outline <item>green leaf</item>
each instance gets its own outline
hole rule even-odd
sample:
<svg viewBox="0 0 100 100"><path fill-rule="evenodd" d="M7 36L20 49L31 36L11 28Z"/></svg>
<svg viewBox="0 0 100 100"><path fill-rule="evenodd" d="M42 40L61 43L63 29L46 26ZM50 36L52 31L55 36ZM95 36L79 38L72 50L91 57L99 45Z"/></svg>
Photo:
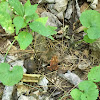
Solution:
<svg viewBox="0 0 100 100"><path fill-rule="evenodd" d="M91 81L83 81L81 82L80 82L78 86L81 91L83 91L81 96L81 100L96 100L98 96L99 92L97 88L96 84Z"/></svg>
<svg viewBox="0 0 100 100"><path fill-rule="evenodd" d="M8 0L8 1L10 5L13 9L15 13L23 17L24 15L24 7L20 1L18 0Z"/></svg>
<svg viewBox="0 0 100 100"><path fill-rule="evenodd" d="M42 17L35 20L36 21L41 22L45 27L48 17Z"/></svg>
<svg viewBox="0 0 100 100"><path fill-rule="evenodd" d="M25 9L29 6L31 6L30 0L27 0L27 1L24 6L24 10Z"/></svg>
<svg viewBox="0 0 100 100"><path fill-rule="evenodd" d="M73 99L76 100L81 100L82 91L81 93L81 91L77 89L73 89L70 93Z"/></svg>
<svg viewBox="0 0 100 100"><path fill-rule="evenodd" d="M26 16L25 18L25 22L28 23L30 21L38 19L39 17L37 13L34 13L34 14L30 16Z"/></svg>
<svg viewBox="0 0 100 100"><path fill-rule="evenodd" d="M88 36L90 39L98 39L100 36L100 27L99 26L97 27L91 27L87 30Z"/></svg>
<svg viewBox="0 0 100 100"><path fill-rule="evenodd" d="M25 7L25 16L29 16L34 14L37 8L38 4L34 4L36 5L32 5Z"/></svg>
<svg viewBox="0 0 100 100"><path fill-rule="evenodd" d="M33 39L32 35L30 33L23 31L19 33L17 38L16 38L20 46L20 49L25 50L31 43Z"/></svg>
<svg viewBox="0 0 100 100"><path fill-rule="evenodd" d="M47 26L47 27L42 24L41 22L35 21L29 24L29 25L32 30L40 34L49 38L50 36L57 33L57 32L53 30L57 29L49 26Z"/></svg>
<svg viewBox="0 0 100 100"><path fill-rule="evenodd" d="M0 81L5 85L10 86L14 86L12 85L16 84L22 79L23 75L23 68L19 66L15 66L11 69L13 70L10 70L11 67L10 66L8 63L0 63Z"/></svg>
<svg viewBox="0 0 100 100"><path fill-rule="evenodd" d="M58 32L55 31L53 31L57 29L57 27L49 26L47 26L47 28L51 34L52 35L56 34Z"/></svg>
<svg viewBox="0 0 100 100"><path fill-rule="evenodd" d="M9 7L7 2L1 2L0 5L0 23L3 28L3 30L4 28L6 32L10 34L13 33L14 33L14 25L12 24L12 20L10 16L11 10Z"/></svg>
<svg viewBox="0 0 100 100"><path fill-rule="evenodd" d="M0 0L0 2L7 1L5 0Z"/></svg>
<svg viewBox="0 0 100 100"><path fill-rule="evenodd" d="M24 8L27 14L26 14L27 16L25 18L25 22L28 23L29 21L36 20L37 18L39 18L38 14L36 13L36 9L37 9L37 4L34 5L31 5L30 0L27 0L27 2L25 3ZM28 14L28 13L30 13ZM33 7L33 8L32 7ZM32 9L31 8L32 8Z"/></svg>
<svg viewBox="0 0 100 100"><path fill-rule="evenodd" d="M71 94L72 98L75 100L97 100L97 99L99 92L97 88L96 84L91 81L83 81L79 83L79 86L78 84L79 89L73 89L70 94Z"/></svg>
<svg viewBox="0 0 100 100"><path fill-rule="evenodd" d="M84 26L88 28L87 30L88 36L90 39L98 39L100 36L100 13L96 12L98 11L92 10L88 10L84 12L81 14L80 20L83 26Z"/></svg>
<svg viewBox="0 0 100 100"><path fill-rule="evenodd" d="M99 66L93 67L88 74L88 80L90 80L94 82L100 82L100 64Z"/></svg>
<svg viewBox="0 0 100 100"><path fill-rule="evenodd" d="M100 23L97 22L100 21L100 18L99 20L100 15L97 11L93 10L87 10L85 11L81 14L80 19L82 25L88 28L93 27L100 25Z"/></svg>
<svg viewBox="0 0 100 100"><path fill-rule="evenodd" d="M26 27L27 26L27 22L26 24L25 20L22 26L22 28Z"/></svg>
<svg viewBox="0 0 100 100"><path fill-rule="evenodd" d="M14 24L16 28L16 35L17 35L19 31L22 27L24 23L24 21L23 17L19 16L18 16L14 18L13 21Z"/></svg>
<svg viewBox="0 0 100 100"><path fill-rule="evenodd" d="M97 40L95 39L91 39L87 36L89 35L85 35L83 39L83 40L88 43L92 43Z"/></svg>

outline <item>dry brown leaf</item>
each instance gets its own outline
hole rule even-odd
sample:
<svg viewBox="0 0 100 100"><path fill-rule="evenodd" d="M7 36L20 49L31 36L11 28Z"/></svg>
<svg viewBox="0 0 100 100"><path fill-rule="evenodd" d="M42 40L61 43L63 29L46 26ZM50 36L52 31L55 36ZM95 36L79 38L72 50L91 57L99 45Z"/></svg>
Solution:
<svg viewBox="0 0 100 100"><path fill-rule="evenodd" d="M84 2L82 6L80 8L81 13L85 11L89 6L88 3Z"/></svg>

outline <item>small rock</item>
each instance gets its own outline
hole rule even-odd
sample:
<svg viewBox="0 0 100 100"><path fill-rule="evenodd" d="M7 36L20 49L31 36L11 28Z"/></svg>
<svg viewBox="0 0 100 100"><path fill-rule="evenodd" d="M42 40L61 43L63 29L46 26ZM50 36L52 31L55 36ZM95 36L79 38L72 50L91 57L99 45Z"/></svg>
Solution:
<svg viewBox="0 0 100 100"><path fill-rule="evenodd" d="M11 100L13 91L13 86L5 86L2 98L2 100Z"/></svg>
<svg viewBox="0 0 100 100"><path fill-rule="evenodd" d="M71 83L76 86L77 85L82 81L78 76L77 74L76 76L76 74L69 71L67 72L69 73L61 74L58 75L65 79L69 81Z"/></svg>

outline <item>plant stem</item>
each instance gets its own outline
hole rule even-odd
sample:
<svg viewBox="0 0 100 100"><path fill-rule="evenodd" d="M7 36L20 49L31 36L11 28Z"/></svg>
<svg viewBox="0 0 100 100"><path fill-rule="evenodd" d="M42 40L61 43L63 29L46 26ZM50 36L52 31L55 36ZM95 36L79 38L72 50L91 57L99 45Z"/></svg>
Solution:
<svg viewBox="0 0 100 100"><path fill-rule="evenodd" d="M10 45L6 53L4 59L4 63L6 60L6 58L9 51L13 44L16 40L15 38L12 43Z"/></svg>
<svg viewBox="0 0 100 100"><path fill-rule="evenodd" d="M72 47L79 44L83 42L84 40L82 38L82 40L74 42L75 43L71 44Z"/></svg>

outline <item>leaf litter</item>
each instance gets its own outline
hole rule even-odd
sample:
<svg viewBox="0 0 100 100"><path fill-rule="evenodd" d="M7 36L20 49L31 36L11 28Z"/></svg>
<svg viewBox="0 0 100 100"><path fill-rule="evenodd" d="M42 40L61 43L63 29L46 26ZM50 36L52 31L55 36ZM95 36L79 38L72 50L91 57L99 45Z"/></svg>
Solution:
<svg viewBox="0 0 100 100"><path fill-rule="evenodd" d="M87 78L87 74L90 70L91 66L94 66L99 64L100 63L99 56L96 56L97 51L91 51L92 46L90 46L87 44L83 42L82 43L78 42L83 38L82 34L78 34L74 33L75 30L73 30L74 22L76 26L74 29L76 29L80 27L79 21L78 23L77 21L78 17L76 9L70 11L74 13L72 13L68 19L64 19L64 23L63 23L62 18L62 14L63 12L68 9L64 7L64 9L56 8L58 12L54 11L52 7L48 13L53 13L55 17L56 13L62 24L68 25L69 27L67 34L65 35L57 34L57 35L61 35L60 38L56 38L56 34L54 36L55 40L53 41L50 40L37 34L33 34L35 38L34 39L33 43L34 45L31 44L26 50L20 51L17 43L15 43L12 47L10 53L9 51L8 60L10 56L11 60L7 62L13 62L13 64L18 63L20 62L19 59L22 60L33 58L32 60L36 63L34 69L33 65L34 67L34 64L32 64L31 68L33 68L33 72L29 74L29 80L32 76L31 74L41 75L43 77L39 79L41 84L37 83L33 82L28 82L26 79L26 82L21 82L14 87L15 88L16 86L16 92L13 91L13 95L19 100L26 100L24 99L31 100L35 99L38 100L43 100L44 98L48 100L57 100L63 97L63 99L61 100L71 99L71 95L63 96L67 93L73 88L73 81L72 79L68 77L69 74L73 77L75 76L76 80L80 80L76 82L78 83L82 80L84 80ZM3 29L0 33L0 64L3 59L4 55L7 51L8 45L12 40L12 37L6 36L2 36L4 33ZM45 3L40 3L39 6L38 10L42 10L37 12L40 12L38 13L44 12L44 9L48 11L49 8L44 7ZM79 5L79 6L82 10L80 11L83 11L83 9L86 9L83 4L87 2L84 1L78 1ZM53 1L48 3L48 0L47 1L47 7L50 7L53 3ZM1 97L3 93L3 89L1 89L2 85L2 83L0 83L0 88L2 92L0 96ZM66 76L70 79L64 79L68 70L68 75ZM57 58L53 60L54 54ZM61 29L60 25L57 30L57 31ZM37 78L33 76L33 79L37 80ZM57 4L52 6L55 6L59 4L56 1ZM64 78L60 76L58 75L63 75ZM50 70L49 71L48 66L50 66ZM59 23L59 20L55 22ZM23 61L21 64L24 65ZM77 84L75 83L74 83L75 86ZM14 94L18 93L15 96ZM66 4L64 5L68 5L70 4ZM75 7L75 5L71 5L73 6ZM85 34L82 32L81 32L81 33ZM61 14L60 16L58 15ZM70 38L65 38L68 37ZM26 70L27 72L27 67ZM63 34L63 30L62 33Z"/></svg>

